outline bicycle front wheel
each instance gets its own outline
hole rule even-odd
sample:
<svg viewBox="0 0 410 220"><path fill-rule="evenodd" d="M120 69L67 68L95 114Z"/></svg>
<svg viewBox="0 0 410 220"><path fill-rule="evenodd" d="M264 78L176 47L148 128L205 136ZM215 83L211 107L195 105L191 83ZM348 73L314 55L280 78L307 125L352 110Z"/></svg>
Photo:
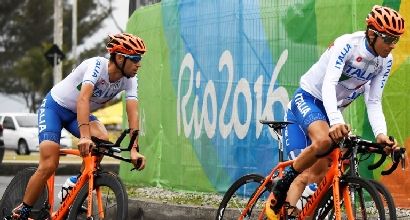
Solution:
<svg viewBox="0 0 410 220"><path fill-rule="evenodd" d="M94 188L92 197L92 219L96 220L101 219L108 220L112 220L127 219L128 211L128 197L124 186L119 178L115 174L104 172L97 175L94 180ZM87 220L88 198L88 182L82 188L76 198L71 208L68 216L68 220ZM99 213L97 191L101 193L101 203L103 208L102 213Z"/></svg>
<svg viewBox="0 0 410 220"><path fill-rule="evenodd" d="M352 211L355 220L368 220L377 219L386 220L384 208L378 192L372 184L368 181L364 179L357 177L352 177L346 176L340 183L340 189L347 187L348 188L351 202L351 207L346 206L342 194L342 190L340 193L340 205L342 212L342 219L349 219L346 215L347 211ZM334 205L333 196L333 187L331 187L326 194L319 204L315 212L314 219L335 219Z"/></svg>
<svg viewBox="0 0 410 220"><path fill-rule="evenodd" d="M249 174L240 178L234 182L225 194L218 208L217 213L216 220L229 219L238 219L241 215L242 212L256 191L263 182L265 177L255 174ZM243 219L257 219L259 215L263 209L264 204L267 199L269 195L269 189L265 186L261 194L257 199L257 200L254 204L243 217Z"/></svg>
<svg viewBox="0 0 410 220"><path fill-rule="evenodd" d="M385 186L379 182L375 180L371 180L370 178L369 182L373 184L378 192L385 208L385 211L386 215L390 217L389 219L391 220L395 220L397 219L396 210L395 204L392 196Z"/></svg>

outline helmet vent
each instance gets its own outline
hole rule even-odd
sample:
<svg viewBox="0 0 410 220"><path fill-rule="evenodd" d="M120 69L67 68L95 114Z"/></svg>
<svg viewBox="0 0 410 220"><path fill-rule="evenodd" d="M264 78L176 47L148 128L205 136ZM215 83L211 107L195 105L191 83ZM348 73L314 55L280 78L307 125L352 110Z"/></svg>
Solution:
<svg viewBox="0 0 410 220"><path fill-rule="evenodd" d="M401 19L398 21L399 27L399 29L404 29L404 21L405 20Z"/></svg>
<svg viewBox="0 0 410 220"><path fill-rule="evenodd" d="M376 20L379 26L382 27L383 27L383 23L379 17L377 17Z"/></svg>
<svg viewBox="0 0 410 220"><path fill-rule="evenodd" d="M130 41L129 43L133 45L134 47L138 47L139 46L134 43L135 42Z"/></svg>
<svg viewBox="0 0 410 220"><path fill-rule="evenodd" d="M127 43L124 43L123 46L128 50L132 51L132 47Z"/></svg>
<svg viewBox="0 0 410 220"><path fill-rule="evenodd" d="M384 20L387 26L390 26L390 21L386 15L384 15ZM394 21L392 25L395 26L395 25Z"/></svg>

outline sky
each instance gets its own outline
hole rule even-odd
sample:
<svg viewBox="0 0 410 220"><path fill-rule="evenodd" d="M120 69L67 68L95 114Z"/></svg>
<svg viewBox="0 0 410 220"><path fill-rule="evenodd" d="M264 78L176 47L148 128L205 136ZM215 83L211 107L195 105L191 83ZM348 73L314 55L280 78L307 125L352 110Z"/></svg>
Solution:
<svg viewBox="0 0 410 220"><path fill-rule="evenodd" d="M106 19L106 20L103 24L103 28L99 30L99 31L95 33L86 41L84 45L79 46L79 50L81 50L85 48L89 49L90 48L98 42L99 42L103 39L107 38L108 34L112 34L122 32L116 26L112 18L110 17ZM115 8L113 12L113 16L117 22L117 24L121 27L123 31L125 31L127 20L128 22L128 13L129 1L127 0L113 0L112 6Z"/></svg>
<svg viewBox="0 0 410 220"><path fill-rule="evenodd" d="M115 25L113 20L109 17L103 24L103 28L91 36L83 45L79 46L78 50L82 50L86 48L90 48L98 42L99 42L103 39L106 39L108 34L119 33L120 31ZM25 102L21 97L8 95L9 94L4 94L0 93L0 103L2 103L2 107L0 108L0 112L4 113L5 112L28 112L28 108L26 107ZM115 7L114 12L113 10L113 15L117 22L120 27L125 30L126 25L128 18L128 12L129 0L113 0L113 7Z"/></svg>
<svg viewBox="0 0 410 220"><path fill-rule="evenodd" d="M19 112L28 112L29 110L26 106L24 99L20 97L13 95L8 94L0 93L0 102L2 106L0 109L0 113Z"/></svg>

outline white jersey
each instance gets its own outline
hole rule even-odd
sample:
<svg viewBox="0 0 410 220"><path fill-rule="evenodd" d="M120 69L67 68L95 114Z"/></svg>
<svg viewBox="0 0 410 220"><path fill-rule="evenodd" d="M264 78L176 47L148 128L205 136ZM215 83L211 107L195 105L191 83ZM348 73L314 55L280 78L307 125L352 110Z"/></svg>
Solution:
<svg viewBox="0 0 410 220"><path fill-rule="evenodd" d="M126 90L126 99L137 99L137 78L135 77L129 78L123 77L117 81L113 82L109 82L108 66L109 60L102 57L94 57L84 61L70 73L67 77L52 88L51 93L52 98L60 105L74 112L77 112L77 99L79 95L82 84L86 83L94 85L93 93L90 99L90 111L93 111L97 109L117 95L121 91Z"/></svg>
<svg viewBox="0 0 410 220"><path fill-rule="evenodd" d="M348 105L359 96L365 92L365 97L369 120L375 136L381 133L386 134L387 130L381 102L383 89L387 81L392 65L392 55L390 54L385 58L371 54L364 32L354 32L356 33L343 35L337 38L331 46L322 54L320 58L301 78L301 88L322 101L331 125L339 123L345 123L341 112L343 108Z"/></svg>

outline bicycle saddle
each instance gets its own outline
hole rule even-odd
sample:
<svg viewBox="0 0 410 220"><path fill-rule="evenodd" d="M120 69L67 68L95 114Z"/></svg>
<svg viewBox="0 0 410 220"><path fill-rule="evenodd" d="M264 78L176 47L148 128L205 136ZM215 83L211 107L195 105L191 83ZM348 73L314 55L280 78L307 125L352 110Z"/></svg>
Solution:
<svg viewBox="0 0 410 220"><path fill-rule="evenodd" d="M293 122L287 121L279 121L263 120L259 120L259 122L263 124L267 124L270 127L276 130L285 128L287 125L292 124L293 124Z"/></svg>

